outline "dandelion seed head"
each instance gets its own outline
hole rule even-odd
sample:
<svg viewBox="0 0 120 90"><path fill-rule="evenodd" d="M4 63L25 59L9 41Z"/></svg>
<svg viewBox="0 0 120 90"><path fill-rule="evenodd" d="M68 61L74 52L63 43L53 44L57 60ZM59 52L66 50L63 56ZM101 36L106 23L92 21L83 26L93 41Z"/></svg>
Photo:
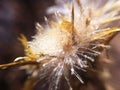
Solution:
<svg viewBox="0 0 120 90"><path fill-rule="evenodd" d="M110 24L114 21L120 19L119 12L120 8L119 10L120 1L118 0L109 0L104 4L98 4L102 1L100 0L74 0L74 2L69 1L64 4L62 8L51 7L48 11L48 13L51 13L52 8L54 8L53 10L57 9L61 11L62 10L61 14L59 16L59 13L57 19L55 22L51 21L49 25L46 27L41 27L40 25L36 25L39 32L34 36L32 41L26 42L28 43L28 47L30 51L35 58L36 62L42 62L43 64L38 71L38 77L41 79L48 77L48 82L50 82L49 89L52 90L57 90L61 77L64 76L70 89L72 88L69 82L69 74L74 76L82 83L84 83L84 81L80 75L76 72L76 69L84 71L86 71L86 68L90 68L88 63L93 63L96 61L95 57L97 57L101 54L101 50L98 49L100 48L105 49L106 47L106 39L107 41L113 32L120 31L119 27L113 26L115 27L110 27ZM31 54L26 54L30 59L31 61Z"/></svg>

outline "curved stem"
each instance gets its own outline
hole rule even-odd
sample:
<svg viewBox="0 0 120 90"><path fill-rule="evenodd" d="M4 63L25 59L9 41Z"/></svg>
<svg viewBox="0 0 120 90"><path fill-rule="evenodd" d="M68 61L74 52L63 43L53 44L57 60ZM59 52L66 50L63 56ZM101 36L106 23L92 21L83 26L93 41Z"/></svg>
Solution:
<svg viewBox="0 0 120 90"><path fill-rule="evenodd" d="M34 61L21 61L23 62L19 61L21 62L13 62L6 64L4 64L0 65L0 69L5 69L11 67L16 66L29 65L37 65L41 63Z"/></svg>

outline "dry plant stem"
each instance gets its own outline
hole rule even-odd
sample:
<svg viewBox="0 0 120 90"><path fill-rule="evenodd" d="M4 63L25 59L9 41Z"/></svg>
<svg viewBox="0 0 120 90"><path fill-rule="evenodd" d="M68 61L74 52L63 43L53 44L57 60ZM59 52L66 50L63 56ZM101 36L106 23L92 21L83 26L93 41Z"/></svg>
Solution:
<svg viewBox="0 0 120 90"><path fill-rule="evenodd" d="M35 61L27 61L21 62L22 61L18 62L14 62L6 64L0 65L0 69L5 69L11 67L17 66L30 65L40 65L40 63Z"/></svg>
<svg viewBox="0 0 120 90"><path fill-rule="evenodd" d="M34 90L33 87L34 89L35 78L31 77L25 81L24 85L23 90Z"/></svg>

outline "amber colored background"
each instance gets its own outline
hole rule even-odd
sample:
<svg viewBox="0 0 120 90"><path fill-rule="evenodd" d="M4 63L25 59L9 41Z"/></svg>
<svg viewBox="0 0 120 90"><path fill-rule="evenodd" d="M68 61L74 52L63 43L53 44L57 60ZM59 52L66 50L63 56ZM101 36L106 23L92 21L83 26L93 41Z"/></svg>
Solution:
<svg viewBox="0 0 120 90"><path fill-rule="evenodd" d="M0 0L0 64L8 63L13 61L16 57L21 56L25 55L24 54L23 48L21 44L18 40L17 38L21 35L19 34L23 34L30 40L31 40L31 36L35 34L35 24L36 22L40 22L42 25L44 22L44 16L47 16L45 12L46 9L51 6L55 4L54 0ZM11 68L4 70L0 70L0 90L20 90L23 88L23 84L27 76L24 70L19 70L16 68ZM110 80L111 84L115 87L115 90L120 90L120 85L119 87L120 81L120 70L119 72L120 64L120 34L117 34L111 41L110 43L113 47L114 48L109 52L111 57L113 58L114 64L108 66L110 69L111 74L112 72L112 79ZM34 90L38 90L37 88ZM50 17L49 15L48 17ZM41 90L43 90L42 88Z"/></svg>

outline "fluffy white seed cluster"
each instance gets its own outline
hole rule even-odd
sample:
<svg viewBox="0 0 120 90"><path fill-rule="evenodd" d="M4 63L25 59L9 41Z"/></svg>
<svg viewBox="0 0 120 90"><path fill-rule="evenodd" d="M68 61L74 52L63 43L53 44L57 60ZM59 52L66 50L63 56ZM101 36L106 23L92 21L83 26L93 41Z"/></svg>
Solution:
<svg viewBox="0 0 120 90"><path fill-rule="evenodd" d="M85 71L84 70L89 67L88 62L95 62L94 57L98 56L100 53L100 51L96 49L99 47L103 47L105 46L103 42L101 44L101 39L102 41L106 40L106 39L109 34L120 30L118 29L113 29L117 27L113 25L110 24L115 21L120 19L119 13L120 9L119 7L120 5L120 0L106 0L108 1L102 0L73 0L72 2L70 1L61 6L63 8L59 8L56 6L49 9L48 8L48 13L52 10L56 10L57 7L57 11L61 12L61 14L58 13L56 22L52 22L47 26L43 28L42 28L38 25L39 26L39 30L37 34L33 37L33 40L28 42L28 45L32 52L32 53L37 54L43 54L43 56L38 58L37 59L38 62L44 62L42 67L40 67L38 76L42 79L47 77L48 78L48 82L50 82L49 89L52 90L56 90L58 87L59 82L62 76L64 76L70 89L71 90L72 88L69 82L69 74L74 75L79 79L81 83L85 83L84 82L80 76L75 70L76 69ZM101 3L104 1L106 3Z"/></svg>

